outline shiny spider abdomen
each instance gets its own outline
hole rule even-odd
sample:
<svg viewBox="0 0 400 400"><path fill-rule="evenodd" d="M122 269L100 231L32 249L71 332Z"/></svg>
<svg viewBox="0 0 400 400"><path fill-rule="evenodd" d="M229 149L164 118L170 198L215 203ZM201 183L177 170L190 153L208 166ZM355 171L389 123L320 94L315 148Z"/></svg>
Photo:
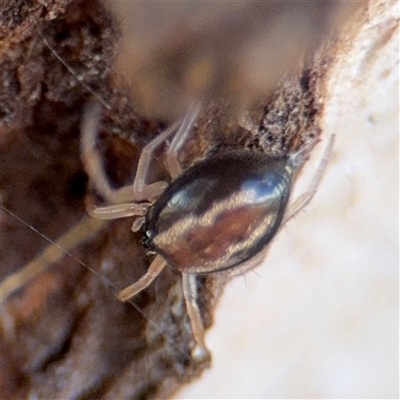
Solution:
<svg viewBox="0 0 400 400"><path fill-rule="evenodd" d="M289 197L293 171L286 157L272 158L262 153L246 150L223 153L205 160L184 171L161 195L147 213L145 225L145 245L162 256L171 267L179 271L194 274L204 274L232 268L253 257L265 247L278 230L284 214Z"/></svg>

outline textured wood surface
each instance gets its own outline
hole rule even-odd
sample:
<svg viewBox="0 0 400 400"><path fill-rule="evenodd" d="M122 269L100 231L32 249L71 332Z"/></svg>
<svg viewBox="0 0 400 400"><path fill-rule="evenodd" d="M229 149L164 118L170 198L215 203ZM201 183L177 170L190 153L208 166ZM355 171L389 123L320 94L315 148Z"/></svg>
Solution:
<svg viewBox="0 0 400 400"><path fill-rule="evenodd" d="M0 215L1 243L0 280L22 270L37 257L36 268L46 267L30 281L23 284L1 303L0 392L7 398L24 398L30 396L42 398L166 398L184 384L199 376L207 365L197 365L190 356L191 336L189 322L184 305L179 274L168 268L151 287L128 304L118 303L114 294L143 275L150 260L140 242L140 236L130 233L131 220L122 220L103 225L89 220L85 212L85 204L102 203L91 188L80 160L79 146L80 124L85 104L95 93L109 109L104 108L100 138L100 146L108 173L116 186L126 183L132 176L140 149L171 121L144 118L123 81L112 72L118 28L100 3L64 0L39 4L27 2L8 3L3 6L0 39L1 85L0 98L0 201L5 208ZM329 58L320 57L283 81L257 101L249 117L254 124L246 129L238 124L235 105L220 98L207 103L182 157L183 165L189 165L213 151L245 147L276 154L296 149L306 140L319 135L319 120L322 110L322 80L329 64ZM213 311L226 279L222 275L200 278L200 304L206 328L211 325ZM47 255L53 262L46 264L41 252L50 247L48 242L31 227L55 242L64 237L61 254L54 245ZM164 174L161 162L154 164L154 177Z"/></svg>

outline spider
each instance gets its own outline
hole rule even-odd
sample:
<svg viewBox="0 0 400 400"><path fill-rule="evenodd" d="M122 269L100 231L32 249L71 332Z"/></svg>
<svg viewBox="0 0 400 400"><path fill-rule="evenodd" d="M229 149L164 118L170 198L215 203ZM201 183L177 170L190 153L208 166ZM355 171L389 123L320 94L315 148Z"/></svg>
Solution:
<svg viewBox="0 0 400 400"><path fill-rule="evenodd" d="M199 105L193 105L181 122L173 124L142 149L133 184L117 189L112 188L105 173L101 156L95 147L101 112L101 106L93 104L87 110L82 125L81 151L85 168L96 189L111 205L88 208L89 215L98 219L111 219L136 216L131 229L135 232L142 230L144 246L156 254L145 275L118 293L118 300L126 302L148 287L167 265L181 273L184 297L195 343L191 356L200 361L209 359L209 353L204 338L204 329L197 299L196 275L253 267L258 263L269 243L284 223L300 211L312 198L318 186L333 143L332 136L309 189L295 201L287 211L292 185L297 173L306 160L314 140L298 151L284 156L274 157L251 150L228 151L208 157L183 171L178 160L179 151L190 134L199 111ZM165 160L166 168L172 179L170 184L163 181L148 183L147 176L152 155L156 149L175 133L166 153Z"/></svg>

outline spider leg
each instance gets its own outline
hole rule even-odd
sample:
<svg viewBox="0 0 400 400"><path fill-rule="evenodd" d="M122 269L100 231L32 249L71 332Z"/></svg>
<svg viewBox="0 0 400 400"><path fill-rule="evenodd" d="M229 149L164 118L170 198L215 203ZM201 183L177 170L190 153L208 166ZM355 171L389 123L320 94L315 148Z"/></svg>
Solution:
<svg viewBox="0 0 400 400"><path fill-rule="evenodd" d="M87 209L88 214L92 217L98 219L104 219L104 220L121 218L133 216L145 216L149 207L150 207L151 203L123 203L125 204L120 204L102 207L92 207Z"/></svg>
<svg viewBox="0 0 400 400"><path fill-rule="evenodd" d="M273 242L288 221L293 218L310 203L318 189L323 177L332 149L334 141L334 134L330 138L321 160L320 161L316 172L307 190L302 194L289 206L288 210L285 214L279 228L274 237L267 245L265 248L252 258L236 268L226 271L226 274L230 279L240 275L243 275L257 266L265 259L268 251Z"/></svg>
<svg viewBox="0 0 400 400"><path fill-rule="evenodd" d="M96 140L99 124L101 112L101 108L100 104L91 104L85 113L82 125L81 147L82 159L86 170L97 190L108 202L115 204L146 200L150 201L163 192L168 185L167 182L162 181L146 184L146 178L148 174L151 159L154 151L159 146L172 134L177 131L177 132L167 152L166 161L168 171L172 178L176 178L181 172L181 168L178 160L178 153L190 132L193 123L199 112L200 106L196 103L189 110L182 122L176 122L149 143L142 149L138 164L135 178L133 184L117 189L112 188L104 170L102 159L96 147ZM97 218L102 218L107 215L107 219L111 219L114 209L102 209L97 212L92 210L92 214ZM132 213L132 207L128 204L121 216L116 210L116 218L134 215L142 215Z"/></svg>
<svg viewBox="0 0 400 400"><path fill-rule="evenodd" d="M86 171L99 194L109 202L114 204L121 203L125 203L134 200L132 185L128 185L118 189L112 188L105 172L101 156L96 146L97 133L99 129L99 124L101 112L101 108L100 104L96 103L90 105L85 112L84 115L81 127L81 156Z"/></svg>
<svg viewBox="0 0 400 400"><path fill-rule="evenodd" d="M182 278L183 292L187 310L191 324L193 336L196 344L192 351L192 356L199 362L208 362L210 359L210 354L205 344L204 337L204 328L199 307L197 301L197 290L196 275L192 274L182 273Z"/></svg>
<svg viewBox="0 0 400 400"><path fill-rule="evenodd" d="M194 122L199 113L200 109L200 103L194 103L190 108L184 118L180 126L178 131L174 137L168 149L166 156L166 165L170 176L174 179L180 175L182 171L182 169L179 162L178 153L182 147L186 140L192 128Z"/></svg>
<svg viewBox="0 0 400 400"><path fill-rule="evenodd" d="M96 148L96 141L101 112L101 108L100 104L91 104L85 113L82 124L81 147L82 159L86 170L97 191L112 205L103 207L92 207L87 210L90 215L97 219L113 219L134 216L144 217L151 203L146 203L136 204L135 201L151 200L164 191L168 184L167 182L161 181L146 185L146 179L152 155L155 149L166 140L168 136L175 132L179 126L179 122L174 124L158 136L143 148L139 160L135 178L133 184L117 189L112 188L103 166L101 156ZM139 230L143 222L143 218L139 218L132 226L133 231Z"/></svg>
<svg viewBox="0 0 400 400"><path fill-rule="evenodd" d="M317 170L306 192L305 192L298 197L289 208L287 213L282 222L281 227L287 222L294 217L310 203L318 189L325 171L332 149L334 142L335 135L331 135L328 143L321 160L319 163Z"/></svg>
<svg viewBox="0 0 400 400"><path fill-rule="evenodd" d="M133 185L133 199L137 201L144 200L148 200L150 201L163 192L168 185L168 182L161 181L150 184L145 184L150 163L154 150L166 140L168 136L169 136L176 131L179 125L179 121L172 125L162 133L145 146L141 152Z"/></svg>
<svg viewBox="0 0 400 400"><path fill-rule="evenodd" d="M118 296L117 296L119 300L124 302L129 300L148 287L161 272L165 268L166 264L165 260L161 256L157 255L150 265L148 270L145 275L141 277L138 281L119 292Z"/></svg>
<svg viewBox="0 0 400 400"><path fill-rule="evenodd" d="M63 258L66 254L74 258L71 254L70 251L79 245L84 243L99 232L106 224L104 221L99 221L85 217L54 242L47 238L45 239L51 242L40 254L16 272L3 279L0 283L0 304L4 302L10 295L25 285L44 271L51 265Z"/></svg>

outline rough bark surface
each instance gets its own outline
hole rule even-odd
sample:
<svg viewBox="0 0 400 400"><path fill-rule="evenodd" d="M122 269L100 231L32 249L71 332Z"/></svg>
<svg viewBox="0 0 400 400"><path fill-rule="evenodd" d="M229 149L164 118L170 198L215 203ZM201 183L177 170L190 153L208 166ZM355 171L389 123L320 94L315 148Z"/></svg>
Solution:
<svg viewBox="0 0 400 400"><path fill-rule="evenodd" d="M135 281L144 274L151 258L140 243L140 235L131 233L129 218L102 225L90 224L85 215L85 203L102 202L92 190L87 190L88 180L80 159L79 144L80 124L85 104L94 94L110 107L104 110L99 145L104 157L107 170L115 186L128 183L135 169L140 149L171 121L148 120L139 114L112 69L117 30L101 2L63 1L35 2L5 2L1 9L0 49L0 201L5 208L0 212L0 280L19 271L50 244L32 228L54 241L75 226L83 237L79 245L70 249L70 253L48 267L1 303L0 362L0 391L3 397L19 399L34 396L41 398L166 398L183 384L199 376L207 365L197 364L190 356L192 338L184 304L179 274L167 268L151 287L128 304L118 302L114 293ZM254 112L257 117L253 129L246 130L233 121L230 104L220 99L207 103L182 157L183 165L189 165L213 151L222 151L226 148L246 147L272 154L281 154L298 148L306 141L319 135L318 119L322 111L320 80L326 71L327 60L319 58L314 65L284 80L275 91L259 101ZM206 328L212 324L212 312L225 280L220 275L200 278L200 304ZM154 174L163 175L162 162L154 166Z"/></svg>

